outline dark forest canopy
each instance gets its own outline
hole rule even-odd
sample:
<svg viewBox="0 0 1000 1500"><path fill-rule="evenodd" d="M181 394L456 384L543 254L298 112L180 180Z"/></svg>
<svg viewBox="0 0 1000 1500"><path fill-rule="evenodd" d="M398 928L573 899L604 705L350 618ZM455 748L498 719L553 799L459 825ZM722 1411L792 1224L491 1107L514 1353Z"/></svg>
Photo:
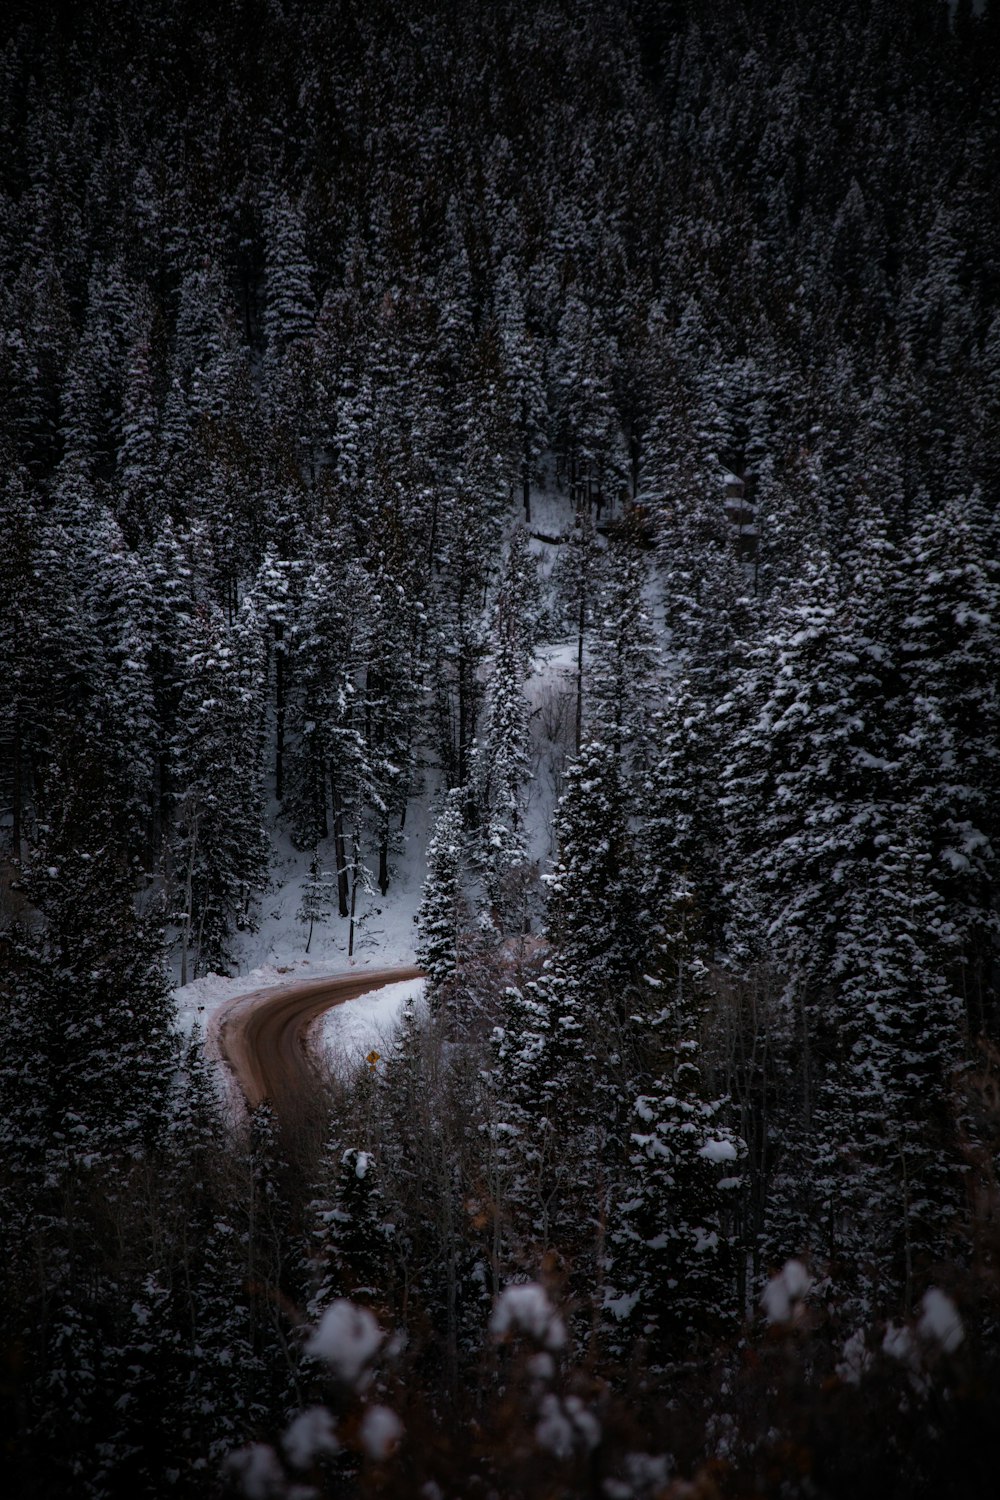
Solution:
<svg viewBox="0 0 1000 1500"><path fill-rule="evenodd" d="M913 0L538 3L11 3L0 14L0 1172L4 1450L20 1495L291 1495L308 1480L319 1494L655 1496L690 1478L701 1497L986 1494L997 1377L1000 746L1000 7ZM233 967L272 880L275 839L290 839L310 872L303 921L354 924L360 898L393 899L407 810L433 804L417 944L430 992L380 1065L330 1083L307 1126L226 1115L198 1038L178 1055L166 959L183 980ZM566 700L530 706L524 691L540 644L566 647ZM558 793L550 814L528 795L542 758ZM370 1342L372 1385L335 1353Z"/></svg>

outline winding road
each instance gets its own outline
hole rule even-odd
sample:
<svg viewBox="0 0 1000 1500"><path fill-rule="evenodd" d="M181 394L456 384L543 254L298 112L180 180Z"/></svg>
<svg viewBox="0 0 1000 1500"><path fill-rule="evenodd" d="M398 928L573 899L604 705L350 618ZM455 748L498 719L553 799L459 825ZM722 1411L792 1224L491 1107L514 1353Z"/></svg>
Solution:
<svg viewBox="0 0 1000 1500"><path fill-rule="evenodd" d="M328 1009L391 984L424 977L420 968L403 966L377 970L364 970L252 992L234 998L219 1009L216 1023L219 1048L252 1109L267 1098L280 1115L297 1111L319 1081L317 1061L314 1054L311 1033L317 1021Z"/></svg>

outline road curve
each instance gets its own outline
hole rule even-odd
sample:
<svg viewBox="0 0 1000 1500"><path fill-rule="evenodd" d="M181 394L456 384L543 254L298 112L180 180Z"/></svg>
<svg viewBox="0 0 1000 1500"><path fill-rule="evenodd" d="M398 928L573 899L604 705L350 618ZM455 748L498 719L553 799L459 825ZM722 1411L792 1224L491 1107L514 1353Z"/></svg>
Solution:
<svg viewBox="0 0 1000 1500"><path fill-rule="evenodd" d="M347 974L251 992L234 998L221 1007L216 1021L218 1045L251 1108L269 1099L279 1114L299 1109L317 1081L317 1065L311 1049L310 1032L317 1020L330 1008L390 984L424 977L420 968L403 966L377 970L357 970Z"/></svg>

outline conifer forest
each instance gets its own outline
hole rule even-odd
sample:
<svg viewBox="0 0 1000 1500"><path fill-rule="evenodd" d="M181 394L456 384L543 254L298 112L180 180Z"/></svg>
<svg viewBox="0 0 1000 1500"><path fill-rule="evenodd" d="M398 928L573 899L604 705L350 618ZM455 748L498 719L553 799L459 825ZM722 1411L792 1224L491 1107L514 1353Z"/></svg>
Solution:
<svg viewBox="0 0 1000 1500"><path fill-rule="evenodd" d="M1000 3L992 0L8 0L0 9L0 1490L23 1500L976 1500L999 1493L1000 1357ZM272 1045L263 1006L314 1001ZM361 1052L332 1044L333 1025L362 1028ZM382 1034L365 1023L409 981Z"/></svg>

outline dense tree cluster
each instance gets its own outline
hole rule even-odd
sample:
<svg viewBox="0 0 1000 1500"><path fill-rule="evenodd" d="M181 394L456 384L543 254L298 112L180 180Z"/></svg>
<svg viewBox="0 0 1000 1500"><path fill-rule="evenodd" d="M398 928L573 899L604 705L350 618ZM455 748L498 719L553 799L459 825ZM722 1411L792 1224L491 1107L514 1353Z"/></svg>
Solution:
<svg viewBox="0 0 1000 1500"><path fill-rule="evenodd" d="M139 0L58 7L11 2L0 20L0 1207L4 1450L24 1496L313 1493L602 1495L643 1500L694 1474L701 1494L958 1495L950 1454L983 1464L999 1328L995 1078L1000 1040L1000 9L929 1L542 0L542 4ZM316 1127L293 1137L263 1106L238 1127L226 1121L198 1043L179 1056L163 959L172 954L184 980L226 968L268 885L272 820L313 858L300 920L358 925L369 896L390 897L407 809L435 798L417 948L430 980L427 1017L408 1011L394 1049L318 1100ZM538 643L559 643L569 664L559 713L527 694ZM548 871L537 868L544 775L555 788Z"/></svg>

